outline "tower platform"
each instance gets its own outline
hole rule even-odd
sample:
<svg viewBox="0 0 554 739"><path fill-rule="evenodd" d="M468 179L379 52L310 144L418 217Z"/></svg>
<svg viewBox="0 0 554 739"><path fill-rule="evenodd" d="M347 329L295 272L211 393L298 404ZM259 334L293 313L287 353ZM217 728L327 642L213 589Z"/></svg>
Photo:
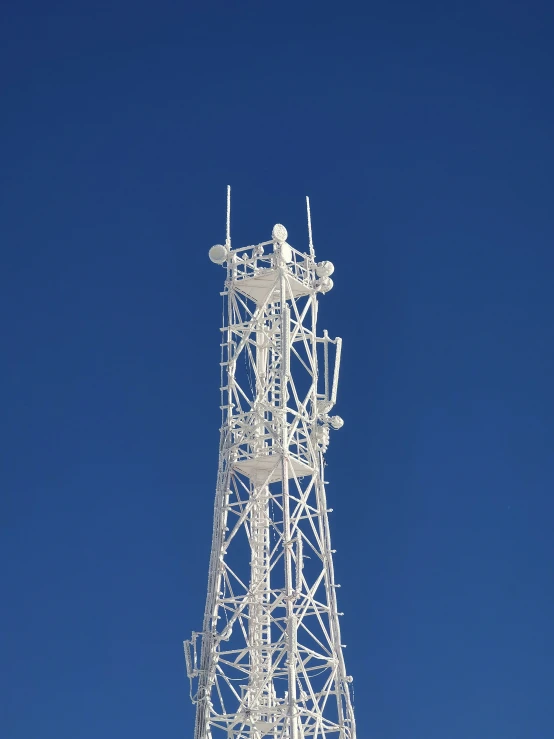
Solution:
<svg viewBox="0 0 554 739"><path fill-rule="evenodd" d="M266 481L275 482L282 480L282 471L281 456L277 454L269 454L247 459L239 460L232 465L238 471L251 479L254 483L258 483ZM288 464L288 478L291 479L295 476L298 478L314 474L314 468L310 466L304 461L289 453Z"/></svg>
<svg viewBox="0 0 554 739"><path fill-rule="evenodd" d="M277 269L261 269L254 275L242 277L236 277L233 282L236 289L250 298L258 304L265 303L270 293L274 290L279 290L279 273ZM287 298L297 298L311 293L313 289L308 282L298 278L290 271L287 272Z"/></svg>

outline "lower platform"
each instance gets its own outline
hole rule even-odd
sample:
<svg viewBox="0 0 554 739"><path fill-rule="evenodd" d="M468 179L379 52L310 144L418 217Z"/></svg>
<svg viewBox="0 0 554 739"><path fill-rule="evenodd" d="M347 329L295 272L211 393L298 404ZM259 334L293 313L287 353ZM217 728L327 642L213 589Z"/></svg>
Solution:
<svg viewBox="0 0 554 739"><path fill-rule="evenodd" d="M266 455L250 459L240 460L236 462L233 466L237 471L248 477L255 483L261 483L265 481L274 482L282 480L282 470L281 457L278 455ZM314 468L310 466L303 461L293 456L289 456L288 463L288 478L300 477L314 474Z"/></svg>

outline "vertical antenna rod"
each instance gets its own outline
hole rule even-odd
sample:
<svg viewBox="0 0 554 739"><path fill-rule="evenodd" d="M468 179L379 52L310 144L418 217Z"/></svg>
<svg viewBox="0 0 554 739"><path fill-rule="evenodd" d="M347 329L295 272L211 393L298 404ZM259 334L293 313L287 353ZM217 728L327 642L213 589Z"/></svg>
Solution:
<svg viewBox="0 0 554 739"><path fill-rule="evenodd" d="M229 250L231 247L230 223L231 211L231 188L229 184L227 187L227 198L226 221L226 246Z"/></svg>
<svg viewBox="0 0 554 739"><path fill-rule="evenodd" d="M313 257L315 256L314 248L313 244L312 231L311 214L309 197L306 195L307 219L308 223L309 245L310 256Z"/></svg>

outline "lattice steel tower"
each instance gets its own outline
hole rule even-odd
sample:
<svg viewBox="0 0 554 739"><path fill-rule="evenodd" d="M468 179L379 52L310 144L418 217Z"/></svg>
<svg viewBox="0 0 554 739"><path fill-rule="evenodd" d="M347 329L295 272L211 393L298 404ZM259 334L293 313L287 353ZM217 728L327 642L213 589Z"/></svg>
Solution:
<svg viewBox="0 0 554 739"><path fill-rule="evenodd" d="M329 415L336 399L342 339L316 335L318 295L332 289L333 264L315 261L308 201L309 252L300 252L287 243L287 230L280 224L274 226L271 240L233 250L230 238L230 192L228 188L226 244L211 247L210 260L226 268L222 335L221 426L219 461L207 599L202 630L185 643L185 655L196 716L194 739L324 739L355 739L356 729L342 651L328 518L324 474L324 455L329 442L329 429L343 426L342 418Z"/></svg>

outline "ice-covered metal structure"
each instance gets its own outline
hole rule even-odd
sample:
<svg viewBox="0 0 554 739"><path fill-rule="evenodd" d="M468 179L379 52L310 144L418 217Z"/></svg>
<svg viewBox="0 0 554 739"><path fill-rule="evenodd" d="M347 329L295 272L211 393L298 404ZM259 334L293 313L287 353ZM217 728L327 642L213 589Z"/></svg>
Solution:
<svg viewBox="0 0 554 739"><path fill-rule="evenodd" d="M343 659L335 583L325 486L324 457L331 430L343 426L341 417L329 415L336 401L342 339L317 334L318 296L332 289L333 264L315 259L308 202L308 252L291 247L284 225L274 225L271 238L257 245L232 248L230 236L230 193L228 189L226 243L210 248L209 258L226 269L222 334L221 429L213 534L206 605L202 629L185 642L185 657L196 714L194 739L355 739L356 733L349 683Z"/></svg>

